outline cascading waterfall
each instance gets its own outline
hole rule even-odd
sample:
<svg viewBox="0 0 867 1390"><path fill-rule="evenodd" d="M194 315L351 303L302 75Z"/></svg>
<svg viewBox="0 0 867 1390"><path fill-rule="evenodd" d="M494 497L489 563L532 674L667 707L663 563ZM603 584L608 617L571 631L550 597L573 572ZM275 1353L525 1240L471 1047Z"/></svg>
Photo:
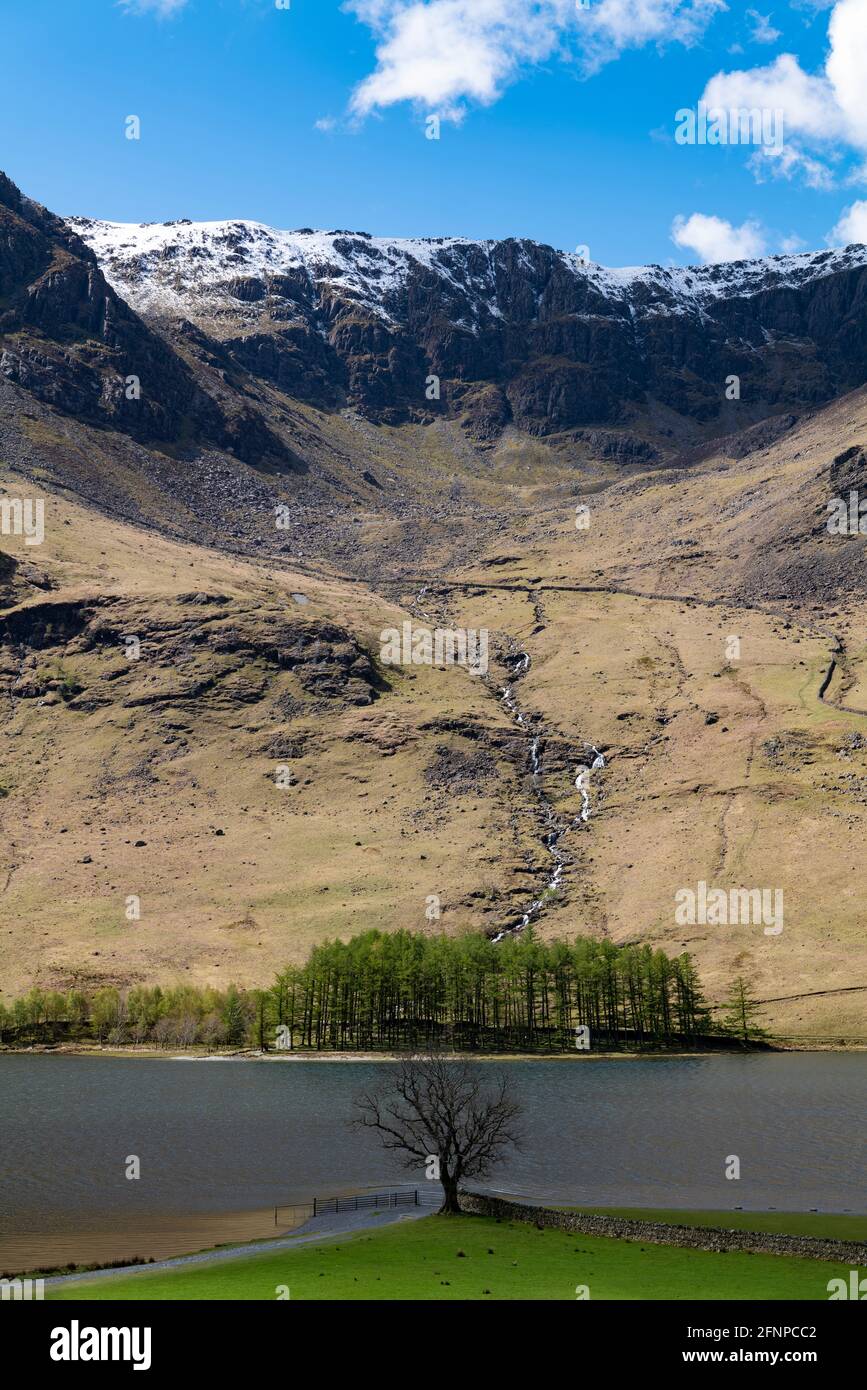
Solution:
<svg viewBox="0 0 867 1390"><path fill-rule="evenodd" d="M547 894L556 890L561 882L564 870L565 857L558 845L568 826L558 819L553 807L546 797L541 784L540 735L531 733L528 719L519 706L514 693L514 682L527 673L531 660L528 652L516 651L506 658L506 664L512 669L512 681L500 690L500 698L522 731L531 735L530 748L530 766L534 791L542 806L548 827L543 841L553 861L553 867L543 895L532 902L515 925L505 929L492 938L495 944L506 937L523 931L542 910ZM604 757L594 745L586 745L592 756L591 766L579 768L575 785L581 793L583 802L582 811L572 825L588 821L591 813L591 803L585 780L593 770L605 768Z"/></svg>
<svg viewBox="0 0 867 1390"><path fill-rule="evenodd" d="M430 615L423 609L421 605L429 589L429 585L425 584L421 588L415 598L410 605L411 608L415 608L421 617L427 621L431 621Z"/></svg>
<svg viewBox="0 0 867 1390"><path fill-rule="evenodd" d="M594 757L590 766L581 765L578 769L578 774L576 778L575 785L581 794L583 803L582 810L575 823L585 822L589 819L591 812L591 804L587 781L592 771L605 768L605 761L603 755L592 745L588 745Z"/></svg>

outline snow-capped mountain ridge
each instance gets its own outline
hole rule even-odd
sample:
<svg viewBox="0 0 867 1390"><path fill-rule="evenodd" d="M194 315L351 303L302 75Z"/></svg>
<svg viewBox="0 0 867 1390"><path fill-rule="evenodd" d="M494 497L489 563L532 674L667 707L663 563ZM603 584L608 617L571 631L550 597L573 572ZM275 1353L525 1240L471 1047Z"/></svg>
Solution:
<svg viewBox="0 0 867 1390"><path fill-rule="evenodd" d="M250 221L119 224L74 218L67 225L87 246L117 294L187 355L196 350L224 375L240 371L292 398L328 411L349 407L384 425L451 417L479 441L495 440L509 427L531 434L557 434L580 429L628 431L632 440L608 439L603 447L640 455L669 448L669 441L734 429L781 412L798 413L867 381L867 246L700 267L609 269L531 240L395 239L341 231L283 231ZM743 403L734 408L725 393L729 377L742 381Z"/></svg>
<svg viewBox="0 0 867 1390"><path fill-rule="evenodd" d="M858 244L838 249L703 266L607 268L573 254L521 239L475 241L459 237L398 239L347 231L284 231L253 221L189 222L122 224L75 217L67 221L92 249L111 284L141 313L211 319L234 309L245 318L244 304L258 303L256 318L264 307L260 298L303 300L304 281L331 318L336 298L360 304L389 324L401 320L410 307L405 300L414 283L423 288L436 282L447 298L458 297L453 321L470 330L485 320L516 316L504 283L516 269L525 273L539 295L536 305L522 304L519 319L563 311L563 305L547 305L545 291L552 275L572 283L583 303L569 306L572 312L650 315L660 312L695 313L714 301L755 295L767 290L796 289L835 272L867 266L867 246ZM249 280L262 284L262 296L252 300ZM287 275L294 282L288 286L271 283Z"/></svg>
<svg viewBox="0 0 867 1390"><path fill-rule="evenodd" d="M301 433L328 434L331 416L364 417L371 426L442 425L434 433L486 450L522 450L527 436L546 436L576 464L635 469L671 458L687 462L708 440L747 435L737 449L761 447L823 404L867 383L867 247L696 269L650 267L610 270L529 240L475 241L459 238L395 240L345 232L281 232L253 222L124 225L57 218L0 174L0 387L26 392L49 408L148 446L230 454L245 464L304 473L296 406L320 412ZM366 448L353 428L351 443L340 432L339 456L360 462ZM142 389L128 393L130 376Z"/></svg>

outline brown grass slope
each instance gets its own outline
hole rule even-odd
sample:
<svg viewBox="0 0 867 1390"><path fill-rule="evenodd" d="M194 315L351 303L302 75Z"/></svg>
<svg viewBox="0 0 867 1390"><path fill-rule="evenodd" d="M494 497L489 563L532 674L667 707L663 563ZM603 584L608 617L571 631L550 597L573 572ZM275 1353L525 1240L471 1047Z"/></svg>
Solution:
<svg viewBox="0 0 867 1390"><path fill-rule="evenodd" d="M0 699L4 713L0 761L0 973L6 998L28 985L181 980L263 983L286 961L303 959L313 942L370 928L488 929L517 909L543 879L545 860L525 773L525 747L492 690L460 668L378 669L379 633L408 616L402 608L327 570L276 568L173 542L48 495L45 544L28 550L21 538L3 538L4 553L19 564L0 619ZM442 918L434 925L426 917L427 897L441 898ZM20 480L5 476L4 491L20 496ZM140 920L126 917L131 897L140 899ZM128 657L130 637L141 642L138 660Z"/></svg>

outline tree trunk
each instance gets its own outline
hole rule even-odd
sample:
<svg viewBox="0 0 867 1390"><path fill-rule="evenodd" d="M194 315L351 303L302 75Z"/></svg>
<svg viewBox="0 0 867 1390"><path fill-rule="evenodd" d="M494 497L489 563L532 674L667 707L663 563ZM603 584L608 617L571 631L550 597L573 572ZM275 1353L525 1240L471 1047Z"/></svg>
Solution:
<svg viewBox="0 0 867 1390"><path fill-rule="evenodd" d="M452 1176L443 1172L440 1177L444 1191L444 1199L443 1204L439 1210L439 1214L462 1214L458 1198L458 1183Z"/></svg>

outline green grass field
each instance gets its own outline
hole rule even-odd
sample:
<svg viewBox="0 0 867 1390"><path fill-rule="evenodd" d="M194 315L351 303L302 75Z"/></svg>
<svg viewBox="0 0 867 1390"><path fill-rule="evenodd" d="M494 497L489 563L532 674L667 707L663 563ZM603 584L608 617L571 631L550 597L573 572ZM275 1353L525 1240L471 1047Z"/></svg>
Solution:
<svg viewBox="0 0 867 1390"><path fill-rule="evenodd" d="M346 1238L173 1272L145 1273L48 1290L48 1297L57 1300L274 1300L282 1287L295 1301L560 1300L575 1300L577 1286L588 1286L591 1300L826 1300L829 1279L848 1276L848 1267L812 1259L736 1253L720 1254L588 1237L485 1218L433 1216Z"/></svg>

